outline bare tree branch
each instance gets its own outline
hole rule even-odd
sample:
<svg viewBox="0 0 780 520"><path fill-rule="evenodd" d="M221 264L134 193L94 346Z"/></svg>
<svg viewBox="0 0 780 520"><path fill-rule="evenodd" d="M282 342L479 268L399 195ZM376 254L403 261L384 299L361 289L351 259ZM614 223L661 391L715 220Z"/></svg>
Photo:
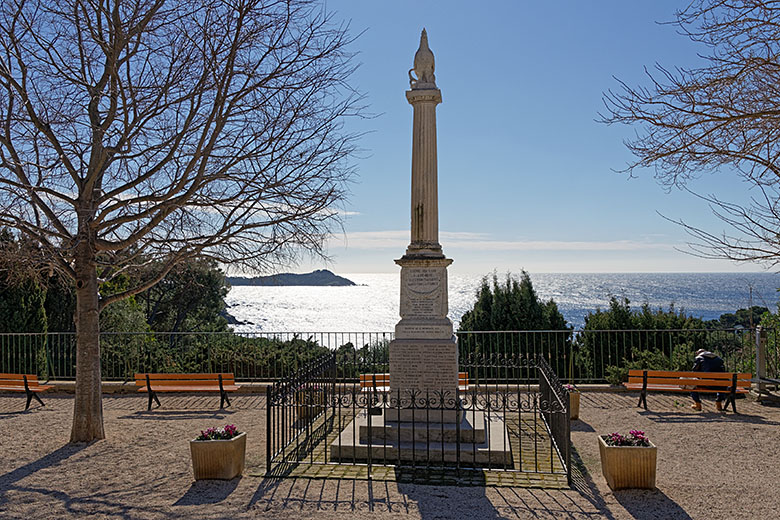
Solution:
<svg viewBox="0 0 780 520"><path fill-rule="evenodd" d="M324 239L339 223L339 214L329 208L344 201L357 136L344 130L344 119L362 113L362 97L348 85L354 68L347 26L339 24L314 0L249 0L238 2L179 0L61 0L15 0L0 3L0 221L37 242L52 266L75 282L77 300L78 372L90 377L91 390L77 382L77 407L87 419L74 416L73 440L100 439L103 430L88 418L99 415L98 313L108 304L148 289L180 261L201 257L258 270L295 259L303 250L322 255ZM100 298L98 287L119 274L153 263L163 266L156 276L118 294Z"/></svg>
<svg viewBox="0 0 780 520"><path fill-rule="evenodd" d="M637 159L623 170L631 175L637 168L654 167L657 180L668 189L673 187L688 188L689 182L706 172L724 172L738 175L761 194L744 207L713 196L704 196L715 214L730 228L733 234L714 234L678 221L692 236L691 252L699 256L763 263L772 267L780 263L780 220L777 209L780 179L780 3L768 0L695 0L678 13L674 22L680 32L707 49L701 56L707 64L699 68L669 70L657 64L653 72L647 71L649 87L633 87L618 79L619 89L606 92L604 98L605 111L599 116L605 124L625 124L637 127L637 136L625 142Z"/></svg>

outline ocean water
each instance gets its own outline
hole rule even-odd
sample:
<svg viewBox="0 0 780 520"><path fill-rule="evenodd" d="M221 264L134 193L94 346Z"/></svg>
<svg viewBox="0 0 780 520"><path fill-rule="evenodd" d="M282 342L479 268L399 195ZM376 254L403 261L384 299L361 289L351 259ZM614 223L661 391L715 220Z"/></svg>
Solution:
<svg viewBox="0 0 780 520"><path fill-rule="evenodd" d="M609 274L545 273L531 275L534 288L542 299L554 299L566 320L576 328L583 328L586 315L590 312L608 307L610 296L627 297L634 309L647 302L652 308L675 306L688 314L706 319L716 319L722 314L753 305L761 305L776 311L780 276L772 273L627 273ZM337 273L360 285L349 287L258 287L240 286L232 288L226 299L229 313L245 324L233 326L237 332L391 332L398 321L400 283L399 274L361 274ZM461 316L472 307L481 276L449 275L449 317L457 325Z"/></svg>

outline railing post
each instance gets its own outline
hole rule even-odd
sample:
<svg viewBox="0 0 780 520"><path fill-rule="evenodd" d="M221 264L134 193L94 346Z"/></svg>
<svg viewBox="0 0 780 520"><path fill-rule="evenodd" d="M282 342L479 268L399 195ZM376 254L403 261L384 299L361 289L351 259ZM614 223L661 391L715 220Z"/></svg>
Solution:
<svg viewBox="0 0 780 520"><path fill-rule="evenodd" d="M266 387L266 408L267 406L266 415L266 475L270 475L271 471L272 449L272 438L273 434L272 425L273 416L272 411L272 398L274 394L274 387L277 383L273 383L271 387Z"/></svg>
<svg viewBox="0 0 780 520"><path fill-rule="evenodd" d="M566 391L566 412L564 417L565 431L565 453L567 477L567 483L570 487L572 482L571 471L571 425L570 402L570 392Z"/></svg>
<svg viewBox="0 0 780 520"><path fill-rule="evenodd" d="M756 352L755 371L756 369L755 378L760 396L766 391L766 385L761 381L767 377L766 370L766 358L767 354L766 350L767 344L767 333L760 325L756 328L755 335L755 346Z"/></svg>

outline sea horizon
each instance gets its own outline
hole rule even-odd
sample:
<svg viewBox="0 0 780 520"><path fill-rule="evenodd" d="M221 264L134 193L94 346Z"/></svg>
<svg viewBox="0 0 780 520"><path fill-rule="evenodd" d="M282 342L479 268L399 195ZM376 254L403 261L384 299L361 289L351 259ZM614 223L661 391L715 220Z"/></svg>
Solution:
<svg viewBox="0 0 780 520"><path fill-rule="evenodd" d="M570 325L576 329L583 328L587 313L608 309L610 297L628 298L633 310L646 303L653 309L674 309L705 320L716 319L723 314L756 305L767 307L772 313L777 310L780 275L769 272L693 272L541 273L529 273L537 295L544 300L553 299ZM226 299L229 313L244 324L232 327L238 332L391 332L399 319L400 276L396 273L335 273L359 285L339 287L295 286L239 286L232 288ZM473 306L477 289L485 275L467 275L452 273L449 277L449 316L457 328L461 316ZM496 272L500 281L506 273Z"/></svg>

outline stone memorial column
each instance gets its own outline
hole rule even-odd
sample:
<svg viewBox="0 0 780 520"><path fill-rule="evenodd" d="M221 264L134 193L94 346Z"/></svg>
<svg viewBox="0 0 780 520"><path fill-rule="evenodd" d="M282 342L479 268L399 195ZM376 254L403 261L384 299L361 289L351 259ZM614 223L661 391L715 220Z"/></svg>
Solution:
<svg viewBox="0 0 780 520"><path fill-rule="evenodd" d="M458 375L458 354L452 323L447 317L448 305L447 268L453 261L443 255L438 235L437 153L436 130L436 105L442 101L441 94L435 83L433 54L428 46L427 35L423 28L419 49L414 56L414 67L409 73L411 89L405 94L414 111L413 122L411 201L411 240L405 254L395 262L401 267L400 320L395 329L395 340L389 345L390 394L404 396L415 390L433 397L449 397L451 408L457 395ZM454 411L438 416L437 420L454 421L457 416ZM434 419L426 410L419 410L417 420L427 418ZM411 420L411 411L405 414L403 410L398 420ZM388 420L396 420L395 413L389 413Z"/></svg>

